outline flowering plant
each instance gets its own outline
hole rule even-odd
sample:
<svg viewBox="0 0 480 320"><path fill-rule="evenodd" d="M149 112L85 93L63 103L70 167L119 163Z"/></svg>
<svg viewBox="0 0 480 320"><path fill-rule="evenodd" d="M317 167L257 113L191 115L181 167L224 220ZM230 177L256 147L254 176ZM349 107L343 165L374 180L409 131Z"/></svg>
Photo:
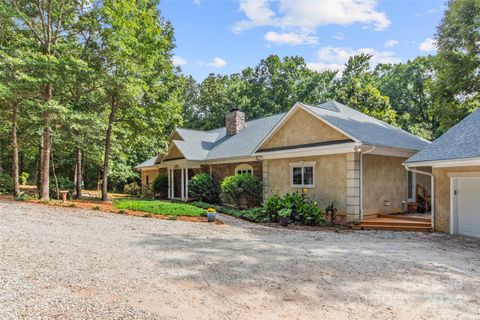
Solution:
<svg viewBox="0 0 480 320"><path fill-rule="evenodd" d="M205 211L210 212L215 212L217 211L213 208L209 208Z"/></svg>

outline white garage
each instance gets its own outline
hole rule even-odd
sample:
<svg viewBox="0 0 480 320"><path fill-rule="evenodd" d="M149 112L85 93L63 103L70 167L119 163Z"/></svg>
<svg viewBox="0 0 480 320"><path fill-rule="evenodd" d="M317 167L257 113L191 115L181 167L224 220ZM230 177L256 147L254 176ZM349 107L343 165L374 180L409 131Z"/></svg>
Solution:
<svg viewBox="0 0 480 320"><path fill-rule="evenodd" d="M451 220L451 233L476 237L480 237L480 177L458 177L456 178L452 178L452 193L451 197L452 201Z"/></svg>

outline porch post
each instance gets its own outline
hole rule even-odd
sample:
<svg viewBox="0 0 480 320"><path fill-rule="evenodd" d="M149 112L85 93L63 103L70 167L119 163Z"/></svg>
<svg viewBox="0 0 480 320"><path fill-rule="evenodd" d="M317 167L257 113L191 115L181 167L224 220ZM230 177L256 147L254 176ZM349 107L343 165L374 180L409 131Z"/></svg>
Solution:
<svg viewBox="0 0 480 320"><path fill-rule="evenodd" d="M184 170L182 167L181 172L181 200L183 201L185 200L185 196L184 181Z"/></svg>
<svg viewBox="0 0 480 320"><path fill-rule="evenodd" d="M185 184L186 200L188 200L189 192L189 179L188 166L185 170L186 179L185 180Z"/></svg>
<svg viewBox="0 0 480 320"><path fill-rule="evenodd" d="M170 170L171 169L167 168L167 173L168 183L168 187L167 198L170 198L170 190L171 186L170 177Z"/></svg>
<svg viewBox="0 0 480 320"><path fill-rule="evenodd" d="M172 169L171 172L171 198L174 198L175 194L173 193L175 193L174 184L174 169Z"/></svg>

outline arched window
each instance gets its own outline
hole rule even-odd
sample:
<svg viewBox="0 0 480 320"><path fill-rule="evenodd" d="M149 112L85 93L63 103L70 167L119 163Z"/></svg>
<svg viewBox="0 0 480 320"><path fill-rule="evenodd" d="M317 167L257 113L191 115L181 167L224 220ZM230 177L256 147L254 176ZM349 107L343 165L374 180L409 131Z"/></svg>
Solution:
<svg viewBox="0 0 480 320"><path fill-rule="evenodd" d="M235 174L245 174L243 173L253 174L253 167L251 165L247 164L239 164L235 169Z"/></svg>

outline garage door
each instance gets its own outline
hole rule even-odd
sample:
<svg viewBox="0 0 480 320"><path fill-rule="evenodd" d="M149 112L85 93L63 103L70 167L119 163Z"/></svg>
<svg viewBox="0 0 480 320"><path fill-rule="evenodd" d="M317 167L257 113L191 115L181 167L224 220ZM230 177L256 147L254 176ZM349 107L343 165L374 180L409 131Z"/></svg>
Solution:
<svg viewBox="0 0 480 320"><path fill-rule="evenodd" d="M480 178L459 178L457 184L457 226L456 230L458 234L467 235L469 236L480 237Z"/></svg>

